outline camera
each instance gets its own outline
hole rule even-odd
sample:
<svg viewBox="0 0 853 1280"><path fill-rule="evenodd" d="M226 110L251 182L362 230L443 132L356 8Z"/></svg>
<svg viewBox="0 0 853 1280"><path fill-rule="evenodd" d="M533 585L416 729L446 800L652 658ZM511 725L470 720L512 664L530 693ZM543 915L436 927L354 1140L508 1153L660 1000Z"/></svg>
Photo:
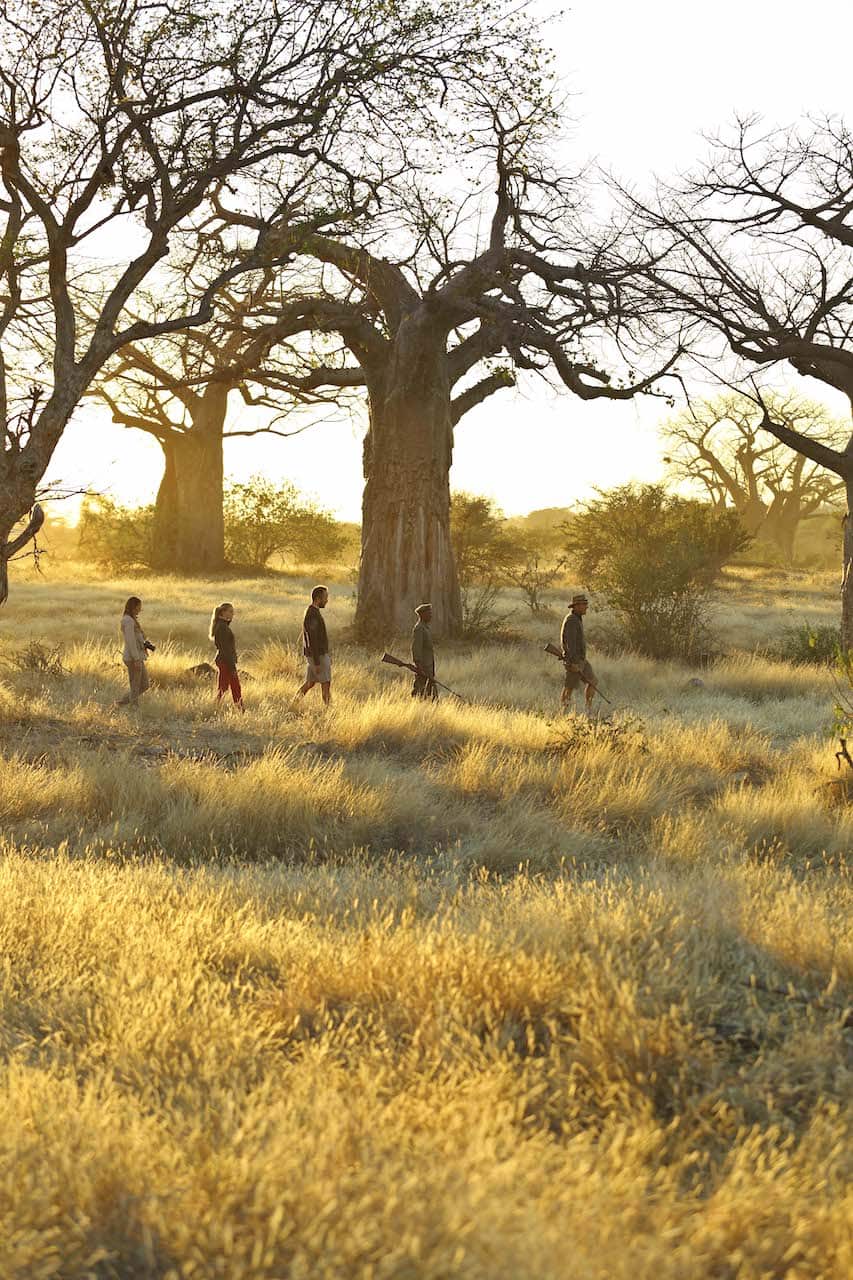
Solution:
<svg viewBox="0 0 853 1280"><path fill-rule="evenodd" d="M146 640L144 643L144 647L147 651L152 653L155 652L155 645L150 642Z"/></svg>

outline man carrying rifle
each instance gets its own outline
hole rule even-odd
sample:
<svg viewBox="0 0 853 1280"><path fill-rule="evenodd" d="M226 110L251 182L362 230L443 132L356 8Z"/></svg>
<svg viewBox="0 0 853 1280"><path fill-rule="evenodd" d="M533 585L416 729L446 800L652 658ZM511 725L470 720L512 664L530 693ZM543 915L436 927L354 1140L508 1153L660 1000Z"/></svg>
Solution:
<svg viewBox="0 0 853 1280"><path fill-rule="evenodd" d="M583 620L588 608L588 598L583 593L573 595L569 611L564 620L561 633L561 644L566 673L564 686L561 697L561 705L567 709L571 707L574 692L585 685L585 712L588 717L591 713L591 705L597 689L597 679L590 664L587 660Z"/></svg>
<svg viewBox="0 0 853 1280"><path fill-rule="evenodd" d="M415 609L418 620L412 631L412 660L416 670L411 697L436 700L438 695L435 680L435 664L433 644L430 627L432 616L432 604L422 604Z"/></svg>

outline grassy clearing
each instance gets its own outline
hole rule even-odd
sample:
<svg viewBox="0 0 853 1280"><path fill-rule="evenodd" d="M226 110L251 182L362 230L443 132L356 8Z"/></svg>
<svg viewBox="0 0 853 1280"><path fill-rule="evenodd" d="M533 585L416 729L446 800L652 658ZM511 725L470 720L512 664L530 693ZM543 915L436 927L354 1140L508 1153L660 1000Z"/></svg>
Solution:
<svg viewBox="0 0 853 1280"><path fill-rule="evenodd" d="M561 669L535 653L555 622L517 622L523 644L444 652L440 675L477 701L413 707L406 684L364 652L336 642L351 615L347 586L333 588L334 707L288 709L302 669L295 645L307 584L294 578L229 583L249 711L244 718L213 705L211 689L185 671L210 655L204 627L222 583L19 582L0 622L2 653L33 638L62 646L66 676L48 679L7 666L0 673L0 1002L0 1273L5 1277L470 1277L841 1278L853 1273L851 1110L853 1091L853 935L849 870L853 809L829 803L831 676L761 656L787 617L780 590L743 575L744 617L726 588L719 631L728 655L691 686L690 672L633 658L595 657L603 685L618 707L612 724L595 727L555 715ZM124 684L115 632L122 602L134 590L147 601L143 621L159 648L150 668L156 684L136 713L112 706ZM802 615L834 607L818 589L791 604Z"/></svg>

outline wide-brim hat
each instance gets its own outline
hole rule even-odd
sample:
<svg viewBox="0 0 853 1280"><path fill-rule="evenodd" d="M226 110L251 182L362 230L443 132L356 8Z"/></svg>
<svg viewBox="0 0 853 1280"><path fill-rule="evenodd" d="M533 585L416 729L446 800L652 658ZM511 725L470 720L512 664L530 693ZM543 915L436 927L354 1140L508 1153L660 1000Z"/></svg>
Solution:
<svg viewBox="0 0 853 1280"><path fill-rule="evenodd" d="M572 597L571 602L572 608L576 605L589 603L587 595L583 593L577 593Z"/></svg>

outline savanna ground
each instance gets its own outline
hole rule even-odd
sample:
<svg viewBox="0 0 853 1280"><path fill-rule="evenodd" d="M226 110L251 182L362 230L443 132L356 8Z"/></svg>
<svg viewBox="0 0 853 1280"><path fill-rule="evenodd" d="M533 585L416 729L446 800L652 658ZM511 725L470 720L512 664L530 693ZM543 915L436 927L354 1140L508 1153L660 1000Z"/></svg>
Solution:
<svg viewBox="0 0 853 1280"><path fill-rule="evenodd" d="M288 708L303 669L296 645L308 582L285 577L234 582L110 581L73 566L40 582L21 569L0 620L0 785L2 916L0 1139L0 1275L11 1280L45 1277L541 1277L545 1278L846 1277L853 1273L851 836L853 811L833 790L832 675L766 656L784 625L835 620L832 578L730 574L716 606L715 644L728 655L700 674L631 657L592 654L616 713L600 728L555 715L562 669L536 648L556 636L560 616L530 621L518 605L515 643L443 650L439 675L473 701L412 706L405 677L340 639L353 613L348 585L331 585L335 705L324 714L314 692L298 715ZM185 669L212 656L204 634L212 604L234 600L248 714L214 707L210 688ZM136 712L112 705L125 687L116 627L129 593L143 595L155 685ZM62 647L63 675L19 670L12 657L31 640Z"/></svg>

